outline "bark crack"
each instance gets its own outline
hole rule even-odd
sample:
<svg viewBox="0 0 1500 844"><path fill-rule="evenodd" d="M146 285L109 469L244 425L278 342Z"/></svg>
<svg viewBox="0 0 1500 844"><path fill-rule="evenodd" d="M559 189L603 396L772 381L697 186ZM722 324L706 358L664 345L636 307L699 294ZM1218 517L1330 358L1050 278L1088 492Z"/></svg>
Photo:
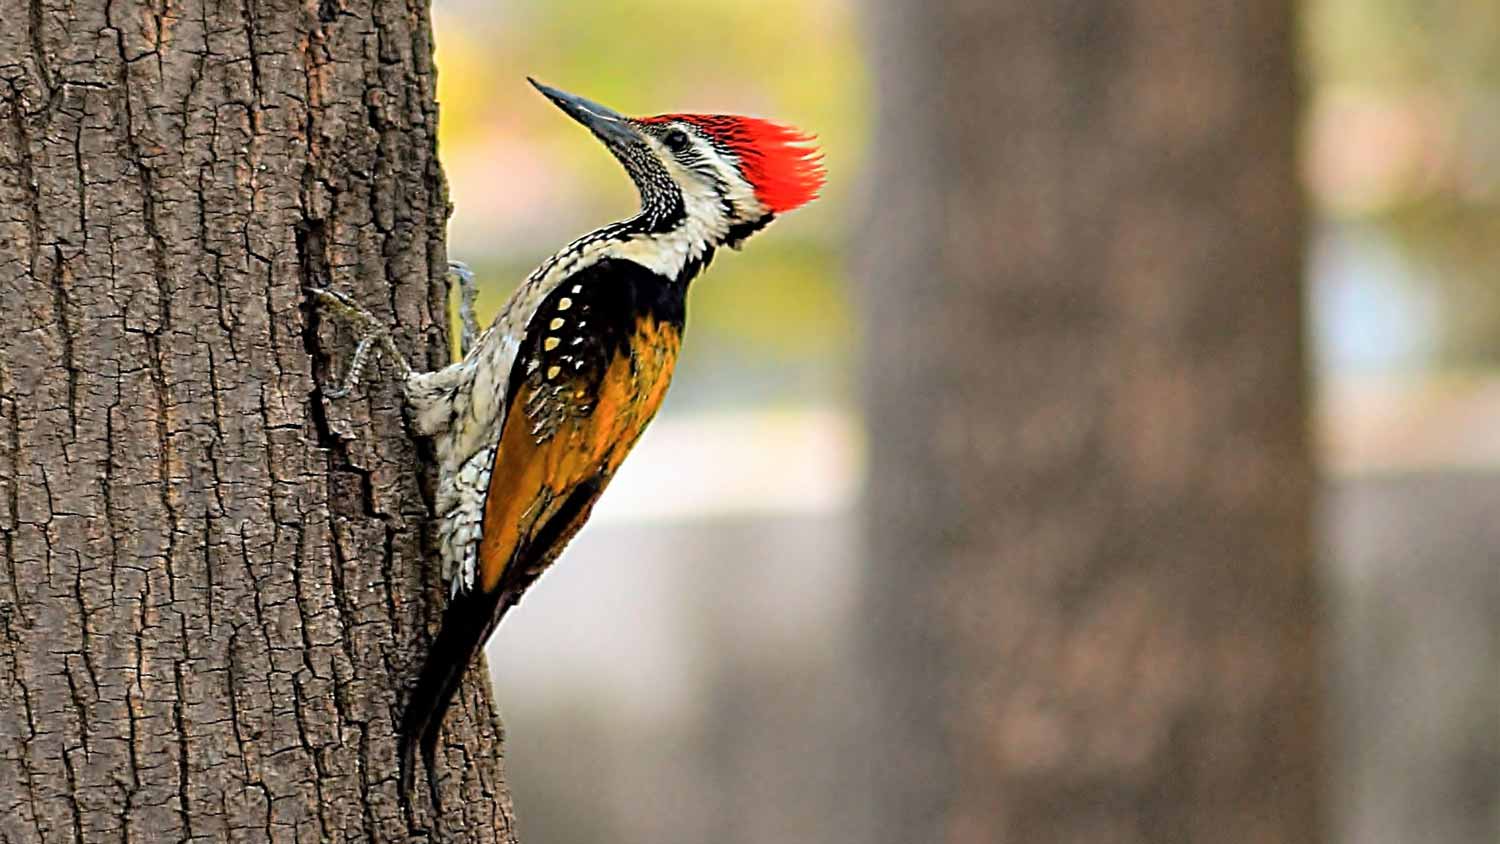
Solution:
<svg viewBox="0 0 1500 844"><path fill-rule="evenodd" d="M77 409L78 387L78 373L74 349L75 328L69 313L71 309L67 289L63 281L65 266L60 246L53 245L54 258L50 282L58 324L58 340L61 351L60 364L66 372L66 392L69 427L72 438L76 441L78 432Z"/></svg>
<svg viewBox="0 0 1500 844"><path fill-rule="evenodd" d="M28 6L29 16L29 36L35 70L43 86L49 93L53 90L52 75L50 70L43 38L43 28L44 24L42 0L29 0Z"/></svg>

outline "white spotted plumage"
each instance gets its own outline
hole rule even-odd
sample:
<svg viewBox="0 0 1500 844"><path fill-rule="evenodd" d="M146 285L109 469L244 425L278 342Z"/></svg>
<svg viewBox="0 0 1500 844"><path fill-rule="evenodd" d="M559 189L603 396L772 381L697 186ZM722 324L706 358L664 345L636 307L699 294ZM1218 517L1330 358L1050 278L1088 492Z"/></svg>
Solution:
<svg viewBox="0 0 1500 844"><path fill-rule="evenodd" d="M612 255L611 241L596 238L597 233L581 238L538 268L512 295L492 325L481 334L463 359L435 372L411 373L403 383L418 432L433 439L438 463L438 483L435 506L439 519L438 534L444 577L453 593L473 588L485 501L502 421L509 377L524 334L538 307L552 291L578 271ZM533 360L527 366L533 371L540 363Z"/></svg>

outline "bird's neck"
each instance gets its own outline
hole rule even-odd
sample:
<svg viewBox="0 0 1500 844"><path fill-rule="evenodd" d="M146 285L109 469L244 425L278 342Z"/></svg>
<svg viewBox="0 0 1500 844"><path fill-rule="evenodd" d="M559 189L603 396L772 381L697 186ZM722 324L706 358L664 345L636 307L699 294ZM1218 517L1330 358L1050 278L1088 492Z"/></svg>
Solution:
<svg viewBox="0 0 1500 844"><path fill-rule="evenodd" d="M710 188L702 187L695 190L680 190L667 201L645 201L639 214L610 226L619 235L608 239L607 256L632 261L667 279L684 284L688 283L708 265L718 247L723 244L733 228L724 200Z"/></svg>

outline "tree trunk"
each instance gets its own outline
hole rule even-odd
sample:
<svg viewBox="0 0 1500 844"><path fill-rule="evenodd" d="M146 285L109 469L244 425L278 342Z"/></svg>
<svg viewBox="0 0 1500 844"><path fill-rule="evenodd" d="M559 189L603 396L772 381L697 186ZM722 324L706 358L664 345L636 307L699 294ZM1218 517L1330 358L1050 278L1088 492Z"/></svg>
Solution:
<svg viewBox="0 0 1500 844"><path fill-rule="evenodd" d="M409 840L515 841L500 755L501 731L484 682L471 682L452 716L432 787L400 795L393 726L443 596L424 550L428 512L420 446L410 438L396 385L372 373L359 398L331 405L318 393L333 360L347 363L349 336L311 323L303 285L333 285L389 318L417 366L445 362L445 185L435 154L436 107L427 3L417 0L188 2L0 0L0 573L0 838L7 840Z"/></svg>
<svg viewBox="0 0 1500 844"><path fill-rule="evenodd" d="M1319 610L1310 540L1312 477L1307 439L1300 275L1303 214L1293 153L1297 104L1291 3L1083 2L911 3L883 0L873 10L879 104L874 199L860 265L868 299L870 636L892 756L877 767L880 840L895 842L1312 842L1320 839Z"/></svg>

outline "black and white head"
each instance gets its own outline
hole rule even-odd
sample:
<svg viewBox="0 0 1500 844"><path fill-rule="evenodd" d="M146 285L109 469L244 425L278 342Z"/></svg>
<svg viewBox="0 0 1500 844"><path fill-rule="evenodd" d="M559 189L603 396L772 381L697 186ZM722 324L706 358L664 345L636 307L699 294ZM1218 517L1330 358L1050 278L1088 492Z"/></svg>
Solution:
<svg viewBox="0 0 1500 844"><path fill-rule="evenodd" d="M812 137L796 129L759 118L717 114L665 114L631 119L597 103L530 80L532 84L565 112L590 130L625 167L641 195L642 212L636 219L645 234L673 234L711 250L722 245L735 248L778 216L814 200L826 179L819 151L811 145Z"/></svg>

